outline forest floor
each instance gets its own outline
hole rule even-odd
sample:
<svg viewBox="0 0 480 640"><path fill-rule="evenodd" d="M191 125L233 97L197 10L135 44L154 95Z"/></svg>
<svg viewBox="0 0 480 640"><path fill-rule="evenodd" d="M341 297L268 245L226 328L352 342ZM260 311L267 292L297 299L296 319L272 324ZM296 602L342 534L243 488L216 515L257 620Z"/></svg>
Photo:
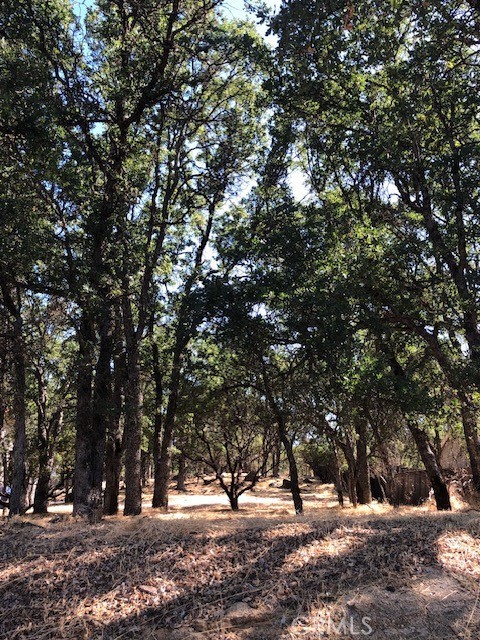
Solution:
<svg viewBox="0 0 480 640"><path fill-rule="evenodd" d="M409 639L413 640L457 638L475 640L480 638L480 512L471 510L437 513L429 507L393 509L384 505L339 509L330 486L305 487L305 515L293 516L289 492L265 484L242 498L239 513L233 513L216 487L189 486L191 493L171 495L171 512L165 515L147 508L140 518L110 517L93 526L73 518L62 505L54 506L49 516L15 518L0 525L0 639L64 640L71 639L244 640L275 640L337 638Z"/></svg>

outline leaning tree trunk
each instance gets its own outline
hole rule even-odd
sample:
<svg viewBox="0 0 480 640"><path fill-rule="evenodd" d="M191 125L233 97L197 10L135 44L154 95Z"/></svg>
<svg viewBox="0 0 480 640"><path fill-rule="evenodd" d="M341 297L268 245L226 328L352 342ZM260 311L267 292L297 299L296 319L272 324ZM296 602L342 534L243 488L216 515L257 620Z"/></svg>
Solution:
<svg viewBox="0 0 480 640"><path fill-rule="evenodd" d="M289 471L291 486L291 492L295 510L297 514L303 513L303 501L301 497L299 483L298 469L293 449L293 443L287 435L287 431L285 417L284 413L278 405L272 390L266 368L263 362L263 377L265 390L268 403L277 423L278 435L279 441L283 446L286 453L289 466Z"/></svg>
<svg viewBox="0 0 480 640"><path fill-rule="evenodd" d="M26 470L25 466L26 448L26 375L23 336L23 325L20 312L17 312L13 326L14 342L13 348L14 356L14 392L13 405L15 418L14 425L14 444L12 457L13 461L12 487L9 505L9 516L23 514L26 504Z"/></svg>
<svg viewBox="0 0 480 640"><path fill-rule="evenodd" d="M465 392L461 391L456 394L460 401L462 422L469 459L471 468L473 483L477 491L480 491L480 442L477 429L477 417L475 408L472 402Z"/></svg>
<svg viewBox="0 0 480 640"><path fill-rule="evenodd" d="M357 453L357 458L356 462L357 474L356 482L358 501L361 504L370 504L372 500L369 465L367 449L367 433L366 422L360 418L356 420L355 428L357 435L357 441L356 445Z"/></svg>
<svg viewBox="0 0 480 640"><path fill-rule="evenodd" d="M417 447L433 489L437 506L437 510L451 510L451 504L448 489L435 455L428 438L427 434L410 420L408 420L408 426Z"/></svg>
<svg viewBox="0 0 480 640"><path fill-rule="evenodd" d="M280 440L286 452L289 467L289 471L291 486L291 492L295 510L297 514L303 513L303 502L300 491L298 469L293 449L293 443L287 435L285 425L282 419L282 423L279 427L279 434Z"/></svg>

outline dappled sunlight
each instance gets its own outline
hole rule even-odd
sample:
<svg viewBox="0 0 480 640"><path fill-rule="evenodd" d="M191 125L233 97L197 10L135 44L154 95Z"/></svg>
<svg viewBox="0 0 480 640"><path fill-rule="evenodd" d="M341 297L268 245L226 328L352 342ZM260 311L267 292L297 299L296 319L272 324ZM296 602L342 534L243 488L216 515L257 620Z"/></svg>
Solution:
<svg viewBox="0 0 480 640"><path fill-rule="evenodd" d="M477 526L477 530L474 534L464 531L449 531L440 536L437 542L439 561L444 568L457 576L461 579L471 581L476 585L480 585L480 520Z"/></svg>
<svg viewBox="0 0 480 640"><path fill-rule="evenodd" d="M410 508L403 513L345 515L345 511L334 518L329 508L313 515L281 518L244 516L232 513L230 520L112 517L92 527L69 517L58 521L56 516L41 520L43 528L26 526L21 529L14 523L2 527L3 547L10 560L2 566L4 608L17 614L8 624L14 637L27 633L25 624L48 640L81 638L168 637L169 629L179 627L183 638L236 638L244 640L306 638L324 624L352 624L357 631L364 616L370 616L378 629L391 630L390 637L403 637L414 619L421 619L428 633L447 621L464 629L475 604L475 585L456 580L459 569L474 574L478 584L478 517L471 514L427 514ZM474 616L470 626L475 630L477 622Z"/></svg>
<svg viewBox="0 0 480 640"><path fill-rule="evenodd" d="M359 546L359 536L348 535L339 536L335 531L333 534L329 535L322 539L313 541L292 552L284 561L290 570L294 570L305 567L310 563L321 558L337 557L345 554Z"/></svg>
<svg viewBox="0 0 480 640"><path fill-rule="evenodd" d="M262 534L263 539L268 542L272 542L277 539L288 538L292 536L296 536L309 534L313 532L313 529L311 525L307 523L299 523L293 522L291 523L280 523L273 528L268 528L263 531Z"/></svg>

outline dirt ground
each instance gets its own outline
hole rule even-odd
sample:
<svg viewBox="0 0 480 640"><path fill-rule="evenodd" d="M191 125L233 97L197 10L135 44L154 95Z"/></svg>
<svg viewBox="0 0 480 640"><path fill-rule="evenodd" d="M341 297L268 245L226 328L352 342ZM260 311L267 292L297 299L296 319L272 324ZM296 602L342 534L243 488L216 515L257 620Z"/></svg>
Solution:
<svg viewBox="0 0 480 640"><path fill-rule="evenodd" d="M330 486L305 487L305 515L293 516L289 493L266 483L242 498L239 513L233 513L217 488L191 485L189 494L172 493L168 515L147 508L140 518L111 517L94 526L75 520L64 505L53 506L48 516L4 520L0 529L0 638L47 640L73 639L270 640L371 637L377 639L480 639L480 513L472 510L438 514L429 507L393 509L384 505L339 509Z"/></svg>

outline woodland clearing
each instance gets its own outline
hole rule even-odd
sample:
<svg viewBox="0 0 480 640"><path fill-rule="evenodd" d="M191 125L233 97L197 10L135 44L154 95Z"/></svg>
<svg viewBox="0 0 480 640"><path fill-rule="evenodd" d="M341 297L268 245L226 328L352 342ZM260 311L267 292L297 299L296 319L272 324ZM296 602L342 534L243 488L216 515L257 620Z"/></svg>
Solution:
<svg viewBox="0 0 480 640"><path fill-rule="evenodd" d="M324 484L305 493L306 509L304 516L292 516L289 494L266 484L244 498L239 512L233 513L216 487L193 487L190 493L172 495L170 513L163 514L146 509L143 518L107 517L99 525L88 525L55 507L47 517L26 516L5 521L1 529L1 599L0 638L37 640L147 638L179 640L270 640L365 637L427 639L459 638L477 640L480 636L480 515L474 510L438 513L424 507L395 509L382 505L339 509L335 504L332 487Z"/></svg>

